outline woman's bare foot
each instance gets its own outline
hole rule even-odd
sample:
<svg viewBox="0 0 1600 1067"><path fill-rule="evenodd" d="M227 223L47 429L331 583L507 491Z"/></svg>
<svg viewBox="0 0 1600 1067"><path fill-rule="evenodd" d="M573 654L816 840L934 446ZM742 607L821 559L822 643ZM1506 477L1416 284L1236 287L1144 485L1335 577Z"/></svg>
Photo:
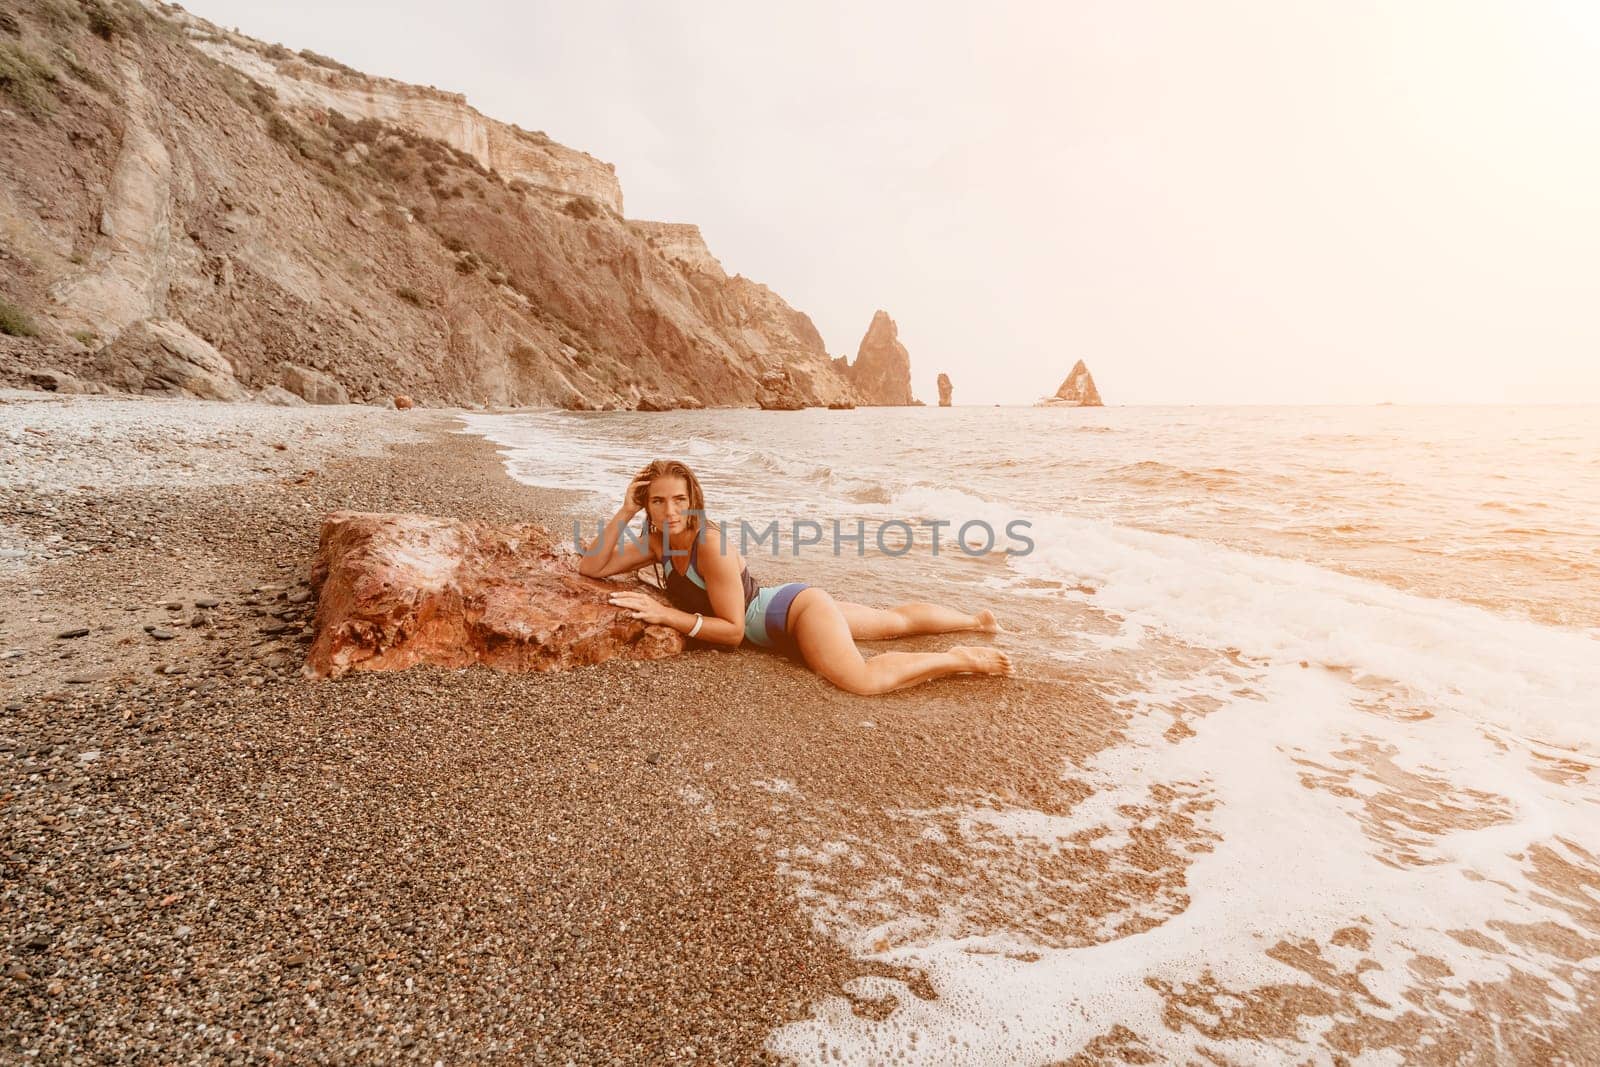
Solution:
<svg viewBox="0 0 1600 1067"><path fill-rule="evenodd" d="M973 616L977 624L970 628L979 632L998 633L1004 632L993 611L989 609L982 609Z"/></svg>
<svg viewBox="0 0 1600 1067"><path fill-rule="evenodd" d="M953 646L947 651L964 659L968 665L963 670L972 673L1004 676L1011 674L1011 663L1009 657L999 649L983 646Z"/></svg>

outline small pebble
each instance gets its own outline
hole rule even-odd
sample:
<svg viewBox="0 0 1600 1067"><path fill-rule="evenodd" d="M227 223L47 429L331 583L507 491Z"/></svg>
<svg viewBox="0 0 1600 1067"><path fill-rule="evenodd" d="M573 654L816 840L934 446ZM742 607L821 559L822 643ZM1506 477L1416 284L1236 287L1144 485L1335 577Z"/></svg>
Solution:
<svg viewBox="0 0 1600 1067"><path fill-rule="evenodd" d="M80 638L88 635L90 631L87 627L77 627L58 632L55 636L59 639L71 639Z"/></svg>

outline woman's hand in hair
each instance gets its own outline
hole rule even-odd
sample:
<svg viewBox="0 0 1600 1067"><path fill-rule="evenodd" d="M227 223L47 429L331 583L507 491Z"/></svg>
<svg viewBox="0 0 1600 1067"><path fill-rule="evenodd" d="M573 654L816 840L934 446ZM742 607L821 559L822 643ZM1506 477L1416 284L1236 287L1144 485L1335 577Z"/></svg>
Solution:
<svg viewBox="0 0 1600 1067"><path fill-rule="evenodd" d="M649 476L645 474L637 475L630 483L625 493L623 503L619 513L626 519L631 518L644 508L644 498L647 493L650 482Z"/></svg>

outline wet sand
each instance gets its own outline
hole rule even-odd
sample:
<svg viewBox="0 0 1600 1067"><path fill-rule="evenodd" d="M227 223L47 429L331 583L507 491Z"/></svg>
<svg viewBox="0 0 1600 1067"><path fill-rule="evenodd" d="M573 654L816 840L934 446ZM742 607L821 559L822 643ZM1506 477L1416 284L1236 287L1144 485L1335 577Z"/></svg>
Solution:
<svg viewBox="0 0 1600 1067"><path fill-rule="evenodd" d="M0 653L5 708L0 723L0 1057L52 1061L156 1060L742 1062L772 1058L770 1034L840 996L863 1024L894 1017L904 1000L936 995L925 975L861 958L934 937L1009 934L1050 949L1133 938L1186 910L1186 869L1215 845L1203 790L1157 789L1118 849L1089 838L1044 846L988 830L970 811L1068 813L1095 791L1078 769L1124 736L1126 713L1090 681L1042 667L1009 679L955 678L873 699L844 694L790 661L760 650L695 650L669 662L608 664L554 676L420 669L313 683L297 673L311 629L306 581L321 516L340 507L542 522L566 531L575 497L512 482L492 448L442 413L201 407L229 413L227 440L172 442L162 485L115 475L139 459L117 445L27 433L46 405L115 402L4 396L0 432L37 438L0 482L9 555L0 560ZM1169 1028L1197 1030L1217 1042L1323 1031L1328 1056L1393 1049L1411 1060L1538 1060L1600 1048L1593 1028L1547 1015L1547 984L1513 978L1469 1000L1380 1006L1363 997L1359 921L1331 947L1312 940L1262 947L1306 980L1246 990L1159 986ZM1534 857L1579 928L1600 939L1589 876L1554 856ZM1500 930L1500 937L1544 939L1569 955L1575 996L1592 1007L1594 942L1561 930ZM1153 1062L1147 1040L1119 1026L1081 1041L1088 1062ZM1432 799L1437 785L1392 779L1374 833ZM1172 743L1210 709L1173 709ZM974 640L963 635L893 642L911 650ZM55 479L52 448L74 455L70 479ZM297 435L300 418L326 437Z"/></svg>

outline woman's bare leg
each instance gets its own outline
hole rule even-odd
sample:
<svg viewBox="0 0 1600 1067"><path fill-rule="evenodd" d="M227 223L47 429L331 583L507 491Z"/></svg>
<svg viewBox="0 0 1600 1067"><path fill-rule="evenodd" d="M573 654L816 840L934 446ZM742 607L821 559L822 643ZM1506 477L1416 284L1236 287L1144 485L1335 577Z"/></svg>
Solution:
<svg viewBox="0 0 1600 1067"><path fill-rule="evenodd" d="M1001 650L978 646L955 646L943 652L917 653L890 652L864 659L855 645L850 626L839 604L825 591L812 586L796 596L789 609L788 626L807 665L835 685L849 692L866 695L884 693L955 673L1010 674L1010 660Z"/></svg>
<svg viewBox="0 0 1600 1067"><path fill-rule="evenodd" d="M912 602L885 609L842 600L835 600L845 618L855 640L882 640L915 635L967 631L998 633L1001 629L993 612L987 609L970 614L940 605L922 602Z"/></svg>

